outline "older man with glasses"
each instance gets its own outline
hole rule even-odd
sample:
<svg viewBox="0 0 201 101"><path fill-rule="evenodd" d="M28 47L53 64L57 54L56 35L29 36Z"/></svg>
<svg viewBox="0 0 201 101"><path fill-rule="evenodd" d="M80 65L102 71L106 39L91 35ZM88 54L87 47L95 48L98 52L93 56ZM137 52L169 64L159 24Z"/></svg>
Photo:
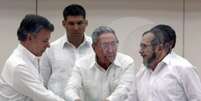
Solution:
<svg viewBox="0 0 201 101"><path fill-rule="evenodd" d="M127 98L128 94L128 89L129 87L132 83L135 76L134 66L134 62L132 58L128 56L121 53L117 52L118 46L118 42L119 42L115 33L113 29L109 27L105 26L101 26L96 29L95 30L92 35L92 42L93 40L92 46L96 55L90 55L86 57L79 60L76 64L73 71L72 75L69 80L68 85L67 84L65 95L66 95L66 99L72 101L123 101ZM80 99L79 92L80 89L83 89L84 95L84 99Z"/></svg>

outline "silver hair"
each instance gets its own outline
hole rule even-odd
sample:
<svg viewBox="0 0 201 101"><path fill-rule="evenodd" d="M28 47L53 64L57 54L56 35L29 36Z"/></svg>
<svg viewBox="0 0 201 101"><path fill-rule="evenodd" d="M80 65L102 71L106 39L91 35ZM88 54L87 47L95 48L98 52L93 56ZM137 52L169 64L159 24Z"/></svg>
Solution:
<svg viewBox="0 0 201 101"><path fill-rule="evenodd" d="M117 40L117 42L119 42L114 30L110 27L106 26L98 26L100 27L96 28L92 34L92 42L95 43L96 43L99 36L105 33L113 33L115 37Z"/></svg>

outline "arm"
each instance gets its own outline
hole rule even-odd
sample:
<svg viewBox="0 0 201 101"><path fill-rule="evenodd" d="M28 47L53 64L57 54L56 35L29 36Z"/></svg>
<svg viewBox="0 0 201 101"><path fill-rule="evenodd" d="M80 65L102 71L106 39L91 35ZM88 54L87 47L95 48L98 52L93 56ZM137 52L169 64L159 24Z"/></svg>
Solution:
<svg viewBox="0 0 201 101"><path fill-rule="evenodd" d="M81 70L76 66L75 66L72 73L71 77L70 77L66 88L65 89L65 95L67 100L72 101L80 101L79 91L80 93L82 79L81 74Z"/></svg>
<svg viewBox="0 0 201 101"><path fill-rule="evenodd" d="M13 86L15 90L22 94L31 98L35 101L64 101L64 100L50 91L45 88L42 81L37 77L37 74L36 74L28 68L27 68L23 66L19 66L15 69L14 73L14 77L13 84L14 82Z"/></svg>
<svg viewBox="0 0 201 101"><path fill-rule="evenodd" d="M119 85L118 85L113 93L108 97L106 99L110 101L123 101L128 98L129 87L131 86L132 82L135 82L133 78L135 78L135 74L134 63L129 64L128 66L124 71L121 77L120 76L120 81Z"/></svg>
<svg viewBox="0 0 201 101"><path fill-rule="evenodd" d="M136 80L134 76L134 80L132 81L134 81L130 87L128 95L128 98L124 101L138 101L137 91Z"/></svg>
<svg viewBox="0 0 201 101"><path fill-rule="evenodd" d="M180 74L181 79L185 94L186 94L188 101L201 101L201 81L199 77L198 72L197 73L196 68L192 67L188 68L183 68L179 71L178 71Z"/></svg>

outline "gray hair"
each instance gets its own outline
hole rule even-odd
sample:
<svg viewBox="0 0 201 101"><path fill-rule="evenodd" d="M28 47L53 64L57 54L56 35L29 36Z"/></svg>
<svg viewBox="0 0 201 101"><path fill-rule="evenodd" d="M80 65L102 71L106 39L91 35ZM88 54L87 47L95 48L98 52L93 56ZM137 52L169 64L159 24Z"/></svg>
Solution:
<svg viewBox="0 0 201 101"><path fill-rule="evenodd" d="M96 28L92 34L92 42L95 43L96 43L99 36L105 33L113 33L113 34L117 40L117 42L119 42L114 30L111 28L107 26L98 26L100 27Z"/></svg>

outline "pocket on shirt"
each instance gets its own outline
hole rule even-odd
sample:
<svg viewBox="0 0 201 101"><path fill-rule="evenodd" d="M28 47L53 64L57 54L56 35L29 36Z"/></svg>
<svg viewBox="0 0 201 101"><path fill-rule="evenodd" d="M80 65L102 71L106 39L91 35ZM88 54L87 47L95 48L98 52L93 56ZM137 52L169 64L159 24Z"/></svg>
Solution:
<svg viewBox="0 0 201 101"><path fill-rule="evenodd" d="M171 76L167 77L167 76L163 78L162 77L160 81L157 82L163 82L163 84L157 83L158 85L157 89L158 88L160 92L165 92L165 94L180 95L182 94L179 94L183 92L182 88L179 84L176 78L172 78Z"/></svg>
<svg viewBox="0 0 201 101"><path fill-rule="evenodd" d="M96 88L96 83L93 82L96 82L91 80L88 80L84 81L84 82L83 86L84 84L84 89L86 89L86 90L91 92L91 90L94 91L97 87Z"/></svg>
<svg viewBox="0 0 201 101"><path fill-rule="evenodd" d="M114 91L119 84L120 83L120 79L116 79L112 80L112 82L110 84L112 92Z"/></svg>

